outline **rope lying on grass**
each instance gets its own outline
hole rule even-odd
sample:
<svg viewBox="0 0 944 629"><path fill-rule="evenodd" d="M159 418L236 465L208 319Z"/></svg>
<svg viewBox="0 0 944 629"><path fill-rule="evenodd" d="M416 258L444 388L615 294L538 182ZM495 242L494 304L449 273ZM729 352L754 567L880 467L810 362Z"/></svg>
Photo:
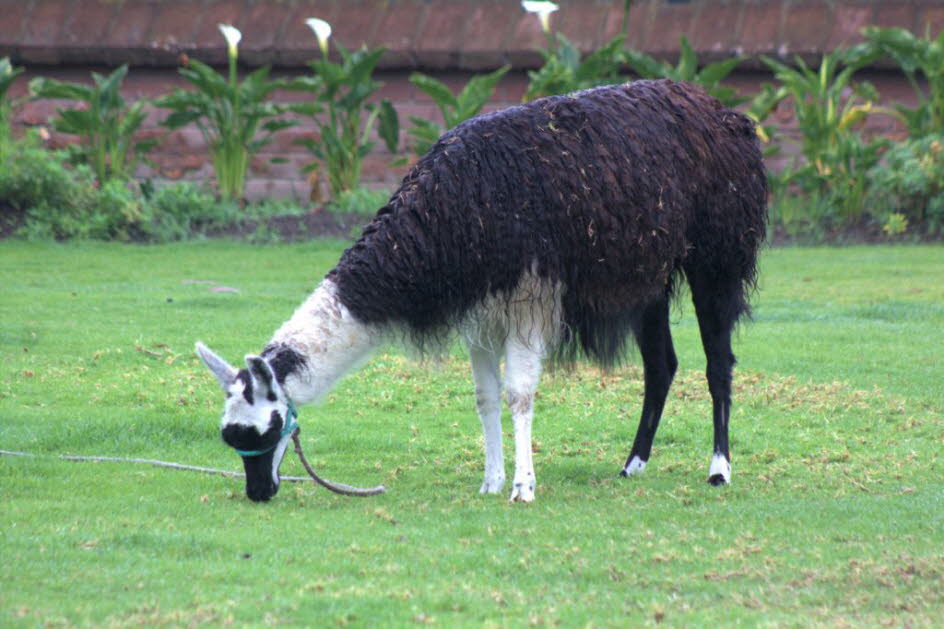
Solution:
<svg viewBox="0 0 944 629"><path fill-rule="evenodd" d="M323 487L335 493L348 496L365 497L380 494L385 492L385 488L382 484L371 488L359 488L339 483L333 483L325 479L320 478L313 470L308 463L302 451L299 439L299 432L296 428L292 435L295 447L295 451L304 467L314 481Z"/></svg>
<svg viewBox="0 0 944 629"><path fill-rule="evenodd" d="M97 456L59 455L44 458L57 458L63 460L75 462L107 462L143 464L185 471L192 471L234 478L246 478L244 473L197 466L186 465L173 462L152 459ZM304 456L296 431L293 435L295 451L311 478L292 476L284 476L280 477L282 481L293 482L307 482L311 480L331 491L343 495L363 497L382 493L386 490L383 485L365 489L353 487L342 483L334 483L317 475L310 466ZM14 456L35 458L42 456L25 452L0 450L0 456Z"/></svg>
<svg viewBox="0 0 944 629"><path fill-rule="evenodd" d="M244 473L197 466L186 465L172 462L152 459L99 456L57 455L38 455L31 453L15 451L0 450L0 456L14 456L36 458L55 458L75 462L107 462L143 464L185 471L193 471L202 473L219 475L234 478L245 478ZM280 480L292 482L309 482L311 478L291 476L283 476Z"/></svg>

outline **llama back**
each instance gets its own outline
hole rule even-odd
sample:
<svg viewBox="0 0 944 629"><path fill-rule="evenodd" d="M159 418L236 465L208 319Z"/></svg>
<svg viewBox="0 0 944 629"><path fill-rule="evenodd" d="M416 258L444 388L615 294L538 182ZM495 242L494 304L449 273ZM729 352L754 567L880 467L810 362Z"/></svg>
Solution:
<svg viewBox="0 0 944 629"><path fill-rule="evenodd" d="M470 310L490 295L509 296L529 270L561 289L566 350L580 350L606 364L619 358L628 328L640 306L670 291L686 262L693 260L720 273L735 263L738 280L750 285L766 219L766 183L759 149L752 123L692 86L668 81L642 81L540 100L472 119L447 132L407 175L402 184L331 273L341 299L354 316L367 323L406 325L415 338L439 334L460 322Z"/></svg>

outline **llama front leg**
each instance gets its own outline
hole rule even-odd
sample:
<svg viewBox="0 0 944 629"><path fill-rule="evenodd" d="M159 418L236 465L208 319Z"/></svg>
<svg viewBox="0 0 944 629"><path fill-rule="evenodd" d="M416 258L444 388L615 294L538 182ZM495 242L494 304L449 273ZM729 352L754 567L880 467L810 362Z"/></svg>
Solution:
<svg viewBox="0 0 944 629"><path fill-rule="evenodd" d="M515 471L510 501L532 502L534 498L535 488L535 477L533 465L531 431L532 425L534 397L541 371L543 353L539 350L525 345L515 340L510 340L507 347L506 360L505 386L507 399L513 419L515 447Z"/></svg>
<svg viewBox="0 0 944 629"><path fill-rule="evenodd" d="M485 446L485 462L484 479L479 493L499 493L504 486L505 478L501 426L501 387L498 355L494 352L469 344L469 350L475 389L476 406L483 430Z"/></svg>

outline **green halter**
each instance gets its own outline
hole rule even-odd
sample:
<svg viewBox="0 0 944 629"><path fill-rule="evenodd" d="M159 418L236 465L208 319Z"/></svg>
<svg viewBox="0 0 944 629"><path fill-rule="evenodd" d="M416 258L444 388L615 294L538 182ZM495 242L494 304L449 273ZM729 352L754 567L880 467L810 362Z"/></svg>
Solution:
<svg viewBox="0 0 944 629"><path fill-rule="evenodd" d="M289 435L299 427L296 420L298 415L296 410L291 401L287 401L287 420L280 434L280 440L270 447L262 450L235 450L240 456L259 456L270 452L276 448L283 438Z"/></svg>

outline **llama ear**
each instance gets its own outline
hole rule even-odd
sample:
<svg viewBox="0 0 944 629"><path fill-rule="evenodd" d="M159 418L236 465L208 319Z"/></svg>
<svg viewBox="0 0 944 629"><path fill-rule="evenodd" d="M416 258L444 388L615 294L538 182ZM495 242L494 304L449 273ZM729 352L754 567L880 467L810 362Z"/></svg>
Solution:
<svg viewBox="0 0 944 629"><path fill-rule="evenodd" d="M215 376L224 390L234 381L238 371L201 342L197 342L195 346L196 352L202 361Z"/></svg>
<svg viewBox="0 0 944 629"><path fill-rule="evenodd" d="M276 381L274 373L268 362L259 356L255 355L246 355L245 360L246 364L252 379L254 390L261 393L274 400L276 389Z"/></svg>

